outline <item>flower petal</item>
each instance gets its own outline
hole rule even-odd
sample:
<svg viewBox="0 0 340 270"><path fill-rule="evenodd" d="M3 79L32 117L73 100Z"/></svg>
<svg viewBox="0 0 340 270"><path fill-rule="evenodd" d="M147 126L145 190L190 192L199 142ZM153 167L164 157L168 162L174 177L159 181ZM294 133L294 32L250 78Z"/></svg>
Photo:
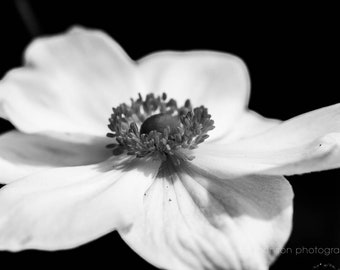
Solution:
<svg viewBox="0 0 340 270"><path fill-rule="evenodd" d="M0 250L6 250L17 251L25 249L34 249L55 250L75 247L97 238L121 226L129 226L134 217L138 205L142 203L144 190L149 186L152 180L152 173L157 171L157 163L151 163L148 167L144 164L134 163L134 170L127 167L117 167L113 169L114 164L112 160L101 164L85 166L53 169L40 173L35 174L21 180L16 181L0 189Z"/></svg>
<svg viewBox="0 0 340 270"><path fill-rule="evenodd" d="M260 134L265 132L274 127L280 124L281 120L266 118L255 112L250 110L246 110L243 114L239 115L238 119L229 131L216 139L207 141L207 143L216 143L220 144L225 143L231 143L240 140L246 139Z"/></svg>
<svg viewBox="0 0 340 270"><path fill-rule="evenodd" d="M196 165L218 174L222 177L228 175L241 175L255 173L284 175L299 174L303 173L337 168L340 167L340 104L331 106L316 110L296 117L282 123L257 136L229 144L202 144L193 154L197 157L192 161Z"/></svg>
<svg viewBox="0 0 340 270"><path fill-rule="evenodd" d="M26 132L39 132L49 130L60 132L69 132L102 135L107 131L108 118L112 112L110 108L120 103L129 101L130 96L136 96L138 91L143 91L135 66L119 45L102 32L98 31L75 28L65 34L36 39L26 50L25 59L25 67L10 71L0 85L0 116L10 121L20 130Z"/></svg>
<svg viewBox="0 0 340 270"><path fill-rule="evenodd" d="M253 176L231 179L220 179L210 175L190 171L179 173L170 177L157 178L145 194L144 208L133 225L128 228L119 230L120 235L135 251L147 260L158 267L168 269L266 269L279 252L290 234L292 217L292 190L289 184L283 177Z"/></svg>
<svg viewBox="0 0 340 270"><path fill-rule="evenodd" d="M170 97L175 99L182 105L187 98L191 100L194 106L199 106L203 105L208 108L209 112L216 124L216 128L211 132L211 136L215 137L230 129L231 126L237 118L240 113L244 111L247 106L249 96L250 82L248 73L245 65L240 59L233 55L221 53L205 51L193 51L191 52L165 52L153 54L144 58L139 61L141 71L148 87L149 91L156 93L166 92Z"/></svg>
<svg viewBox="0 0 340 270"><path fill-rule="evenodd" d="M42 170L55 167L74 166L94 164L105 160L111 156L111 152L105 147L109 142L109 138L101 137L88 136L77 134L58 134L54 133L44 134L24 134L17 131L12 131L0 136L0 169L1 173L0 178L0 183L8 183L17 179Z"/></svg>

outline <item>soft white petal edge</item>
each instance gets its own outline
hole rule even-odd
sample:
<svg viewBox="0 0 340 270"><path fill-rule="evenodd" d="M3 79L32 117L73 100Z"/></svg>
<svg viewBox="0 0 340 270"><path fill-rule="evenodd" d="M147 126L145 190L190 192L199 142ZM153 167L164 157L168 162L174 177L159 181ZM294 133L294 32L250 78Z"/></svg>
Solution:
<svg viewBox="0 0 340 270"><path fill-rule="evenodd" d="M209 134L214 138L221 136L230 129L239 116L247 108L250 92L250 78L246 66L242 60L236 56L230 54L211 51L201 51L196 51L181 52L167 51L154 53L143 58L138 62L140 71L148 87L148 91L160 94L165 91L170 98L174 98L180 105L184 104L186 99L190 99L194 107L203 106L207 107L212 117L216 124L216 128Z"/></svg>
<svg viewBox="0 0 340 270"><path fill-rule="evenodd" d="M240 175L256 173L279 175L286 175L299 174L316 171L338 168L340 167L340 103L330 106L306 113L283 122L265 132L253 137L228 144L203 144L193 153L196 157L193 161L194 164L213 172L221 176L232 175Z"/></svg>
<svg viewBox="0 0 340 270"><path fill-rule="evenodd" d="M0 117L7 119L18 129L27 133L50 131L80 133L96 135L106 134L109 115L113 112L111 108L123 102L128 102L131 97L136 96L138 92L143 92L145 88L138 74L136 66L119 45L103 32L96 30L91 30L75 27L63 34L35 39L28 47L25 53L25 67L11 70L0 83Z"/></svg>
<svg viewBox="0 0 340 270"><path fill-rule="evenodd" d="M111 153L105 146L110 143L110 139L105 137L99 137L76 134L45 133L35 134L26 134L16 131L10 131L0 136L0 183L7 184L18 179L40 171L55 167L76 166L94 164L101 162L110 157Z"/></svg>
<svg viewBox="0 0 340 270"><path fill-rule="evenodd" d="M290 185L283 177L275 176L251 176L235 179L222 179L197 173L180 173L170 178L157 178L145 194L144 207L139 214L139 218L129 228L117 230L129 246L145 259L161 269L187 270L192 269L234 269L251 270L267 269L279 253L290 235L292 219L292 203L293 193Z"/></svg>
<svg viewBox="0 0 340 270"><path fill-rule="evenodd" d="M143 198L143 193L151 183L153 173L157 172L159 164L155 163L143 164L133 163L134 169L120 167L113 169L114 163L111 159L98 165L94 165L53 169L40 173L35 174L21 180L16 181L0 189L0 250L19 251L25 249L55 250L72 248L93 240L119 227L129 226L135 217L135 213L141 206Z"/></svg>

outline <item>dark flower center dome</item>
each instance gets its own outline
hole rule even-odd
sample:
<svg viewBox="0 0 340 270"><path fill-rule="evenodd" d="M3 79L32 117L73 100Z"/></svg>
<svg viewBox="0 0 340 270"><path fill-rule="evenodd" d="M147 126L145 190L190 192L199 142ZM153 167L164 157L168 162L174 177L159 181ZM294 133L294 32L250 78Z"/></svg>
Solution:
<svg viewBox="0 0 340 270"><path fill-rule="evenodd" d="M178 116L174 116L164 113L159 113L161 114L157 114L153 115L145 120L142 124L140 130L140 134L148 134L152 131L154 130L159 132L163 132L168 126L170 130L169 135L173 134L176 132L176 128L181 125Z"/></svg>

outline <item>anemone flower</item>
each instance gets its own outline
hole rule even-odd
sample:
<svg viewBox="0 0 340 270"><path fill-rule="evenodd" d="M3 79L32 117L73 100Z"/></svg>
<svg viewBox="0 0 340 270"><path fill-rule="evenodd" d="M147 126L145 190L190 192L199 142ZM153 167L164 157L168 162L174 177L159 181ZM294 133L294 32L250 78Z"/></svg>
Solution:
<svg viewBox="0 0 340 270"><path fill-rule="evenodd" d="M293 189L283 176L335 168L340 166L339 142L340 120L340 104L334 105L307 113L283 122L265 118L247 108L250 88L249 77L244 63L233 55L209 51L163 52L152 54L135 62L130 59L119 46L105 34L99 31L74 28L65 34L37 39L26 49L24 66L10 71L0 83L0 116L9 121L17 128L0 136L0 180L5 185L0 191L0 249L14 251L27 249L54 250L74 248L115 230L134 251L156 267L168 269L267 269L280 252L291 233Z"/></svg>

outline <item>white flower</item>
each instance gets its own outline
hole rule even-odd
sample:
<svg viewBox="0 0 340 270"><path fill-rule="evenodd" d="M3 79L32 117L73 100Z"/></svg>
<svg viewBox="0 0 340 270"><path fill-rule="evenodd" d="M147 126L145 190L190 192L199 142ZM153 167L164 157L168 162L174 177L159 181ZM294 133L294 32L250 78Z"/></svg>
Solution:
<svg viewBox="0 0 340 270"><path fill-rule="evenodd" d="M15 251L26 249L55 250L73 248L97 238L113 230L117 230L126 243L141 256L157 267L169 269L267 269L287 240L291 231L293 191L283 176L335 168L340 166L339 140L340 122L340 104L316 110L283 122L264 118L247 109L250 85L246 67L240 59L228 54L204 51L155 53L136 62L132 61L117 44L102 32L76 28L63 35L37 39L28 48L25 55L25 66L9 72L0 84L0 116L10 121L18 129L0 136L0 181L6 185L0 191L0 249ZM159 173L162 161L123 155L114 156L104 147L112 142L112 138L106 138L108 118L112 112L111 108L136 97L139 91L143 96L151 92L159 95L164 91L181 105L188 97L195 106L203 105L208 108L216 127L210 133L210 138L189 153L196 158L182 163L168 175Z"/></svg>

